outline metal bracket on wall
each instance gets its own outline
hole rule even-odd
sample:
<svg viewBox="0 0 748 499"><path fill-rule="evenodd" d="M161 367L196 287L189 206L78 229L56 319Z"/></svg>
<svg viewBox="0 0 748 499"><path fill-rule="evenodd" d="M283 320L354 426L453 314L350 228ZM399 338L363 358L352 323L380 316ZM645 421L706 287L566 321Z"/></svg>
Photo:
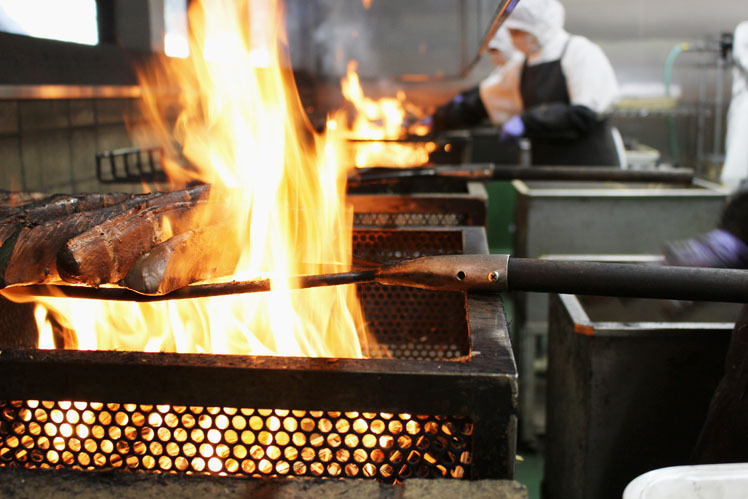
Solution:
<svg viewBox="0 0 748 499"><path fill-rule="evenodd" d="M163 149L159 147L150 148L126 148L96 153L96 175L100 183L153 183L166 181L166 176L162 167Z"/></svg>

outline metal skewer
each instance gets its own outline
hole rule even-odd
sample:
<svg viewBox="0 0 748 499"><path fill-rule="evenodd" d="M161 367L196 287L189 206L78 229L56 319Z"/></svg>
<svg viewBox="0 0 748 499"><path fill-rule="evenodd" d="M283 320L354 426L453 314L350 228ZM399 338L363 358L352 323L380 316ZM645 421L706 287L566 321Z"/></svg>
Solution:
<svg viewBox="0 0 748 499"><path fill-rule="evenodd" d="M748 303L748 270L650 266L593 262L569 262L534 259L511 258L507 255L450 255L426 257L384 264L377 268L340 273L311 275L291 279L285 284L294 289L369 282L376 282L387 285L400 285L436 290L483 292L523 291L685 300ZM94 288L71 286L29 286L25 288L31 295L146 302L271 291L272 280L261 280L187 286L166 295L143 295L124 288Z"/></svg>
<svg viewBox="0 0 748 499"><path fill-rule="evenodd" d="M350 175L348 179L349 186L372 185L411 178L432 177L474 180L501 180L592 181L637 182L691 184L695 172L689 168L673 168L650 170L626 170L615 167L548 166L536 166L526 167L486 163L484 164L444 165L407 168L396 168L378 167L362 169Z"/></svg>

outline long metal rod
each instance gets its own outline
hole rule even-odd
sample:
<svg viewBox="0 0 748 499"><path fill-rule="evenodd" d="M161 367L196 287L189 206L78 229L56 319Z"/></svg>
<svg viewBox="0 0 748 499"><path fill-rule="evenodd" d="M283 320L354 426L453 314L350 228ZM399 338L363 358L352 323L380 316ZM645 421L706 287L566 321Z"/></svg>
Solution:
<svg viewBox="0 0 748 499"><path fill-rule="evenodd" d="M52 285L33 285L16 288L32 296L55 297L140 302L152 302L176 299L189 299L271 291L271 280L267 279L249 281L236 281L221 283L188 286L174 291L166 295L144 295L125 288L97 288L82 286ZM376 270L368 270L330 274L308 275L289 280L287 284L290 289L300 289L374 281L376 277ZM12 294L14 288L9 288Z"/></svg>
<svg viewBox="0 0 748 499"><path fill-rule="evenodd" d="M7 99L78 99L101 98L140 98L143 90L137 85L65 85L43 84L30 84L28 85L0 85L0 100Z"/></svg>
<svg viewBox="0 0 748 499"><path fill-rule="evenodd" d="M748 303L748 270L676 267L592 262L569 262L534 259L510 258L508 268L509 290L571 294L683 300Z"/></svg>
<svg viewBox="0 0 748 499"><path fill-rule="evenodd" d="M560 166L534 166L530 167L497 165L490 163L453 166L442 165L402 169L382 167L367 168L349 176L349 185L359 185L383 183L409 178L429 177L469 179L474 180L500 180L595 181L637 182L691 184L694 176L693 168L674 168L650 170L626 170L618 168L604 167Z"/></svg>
<svg viewBox="0 0 748 499"><path fill-rule="evenodd" d="M537 259L510 258L506 255L449 255L420 258L385 264L377 268L342 273L302 276L288 282L289 287L295 289L367 282L418 287L439 290L500 292L519 291L686 300L748 303L748 270L695 268L588 262L568 262ZM188 286L166 295L152 296L139 294L126 289L112 288L92 288L69 286L30 286L25 288L30 294L40 296L55 296L145 302L270 291L271 283L267 280L250 281Z"/></svg>

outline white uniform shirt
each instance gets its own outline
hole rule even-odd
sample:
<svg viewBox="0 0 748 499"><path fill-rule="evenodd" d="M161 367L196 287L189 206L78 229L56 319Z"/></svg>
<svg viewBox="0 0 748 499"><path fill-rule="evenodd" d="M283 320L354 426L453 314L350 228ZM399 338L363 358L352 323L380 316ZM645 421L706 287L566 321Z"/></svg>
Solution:
<svg viewBox="0 0 748 499"><path fill-rule="evenodd" d="M530 55L528 59L529 66L557 60L564 54L561 60L562 70L566 78L571 105L582 105L598 113L608 112L618 98L619 90L614 71L608 59L598 45L583 37L570 35L563 30L558 30L538 51ZM499 125L515 114L519 114L523 110L519 87L524 58L519 58L496 70L480 84L481 97L492 122ZM568 40L568 46L564 52Z"/></svg>
<svg viewBox="0 0 748 499"><path fill-rule="evenodd" d="M744 21L735 29L733 44L733 58L735 65L733 72L732 96L727 118L726 151L725 161L721 175L721 182L733 190L737 188L742 180L748 178L748 21Z"/></svg>

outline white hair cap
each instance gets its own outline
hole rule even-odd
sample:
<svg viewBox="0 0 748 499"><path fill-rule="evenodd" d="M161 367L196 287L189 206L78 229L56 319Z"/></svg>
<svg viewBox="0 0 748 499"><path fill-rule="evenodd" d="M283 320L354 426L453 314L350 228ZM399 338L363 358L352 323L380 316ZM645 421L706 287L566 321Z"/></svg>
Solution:
<svg viewBox="0 0 748 499"><path fill-rule="evenodd" d="M499 51L506 59L510 59L517 50L513 44L508 30L505 26L501 26L495 34L488 44L488 48Z"/></svg>
<svg viewBox="0 0 748 499"><path fill-rule="evenodd" d="M565 18L565 10L562 4L557 0L520 0L515 8L509 16L504 24L509 29L525 31L533 35L537 39L541 46L545 45L558 31L563 29Z"/></svg>

